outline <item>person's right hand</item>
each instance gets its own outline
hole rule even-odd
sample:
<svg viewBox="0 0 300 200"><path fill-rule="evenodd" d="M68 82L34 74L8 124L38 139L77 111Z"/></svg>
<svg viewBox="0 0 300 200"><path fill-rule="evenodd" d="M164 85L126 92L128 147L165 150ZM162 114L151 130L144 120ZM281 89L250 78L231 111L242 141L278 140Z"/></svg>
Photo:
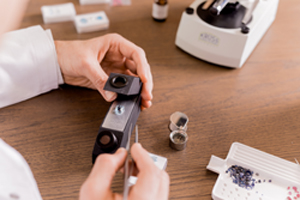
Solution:
<svg viewBox="0 0 300 200"><path fill-rule="evenodd" d="M165 171L158 168L154 163L154 162L147 152L139 143L134 143L131 149L131 154L136 164L137 169L139 171L137 175L138 179L135 185L131 189L128 196L128 200L167 200L169 193L169 175Z"/></svg>
<svg viewBox="0 0 300 200"><path fill-rule="evenodd" d="M131 187L128 196L128 200L167 200L169 193L169 176L165 171L160 169L156 166L151 158L147 152L139 143L134 143L131 149L131 154L136 163L138 170L139 171L137 175L138 179L135 185ZM111 184L114 176L117 171L123 166L126 159L127 154L125 148L121 148L114 154L102 154L97 158L94 166L89 176L82 186L80 191L80 195L79 200L122 200L123 198L121 194L113 193L111 190Z"/></svg>

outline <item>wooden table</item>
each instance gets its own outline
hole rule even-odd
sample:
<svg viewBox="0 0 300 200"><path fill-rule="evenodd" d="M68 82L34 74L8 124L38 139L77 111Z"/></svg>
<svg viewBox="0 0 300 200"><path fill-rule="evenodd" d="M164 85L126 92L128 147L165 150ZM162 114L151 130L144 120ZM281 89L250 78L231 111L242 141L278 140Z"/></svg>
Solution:
<svg viewBox="0 0 300 200"><path fill-rule="evenodd" d="M170 176L170 199L211 199L211 191L217 178L216 174L206 170L211 154L225 158L232 143L237 141L293 162L295 157L300 159L300 31L298 24L300 5L298 0L280 0L276 19L241 69L231 69L215 66L190 56L175 46L174 41L182 11L194 0L169 0L169 16L165 23L157 23L151 17L152 1L132 0L132 5L125 7L111 7L107 5L94 5L80 6L77 0L31 0L21 27L40 24L46 29L51 29L55 39L63 40L86 39L114 32L121 34L144 49L151 66L155 84L153 106L140 114L138 121L140 135L139 140L148 151L168 158L167 172ZM20 103L1 109L0 114L0 136L23 155L29 163L37 182L44 200L77 199L80 187L91 171L91 154L98 129L108 109L110 104L104 101L97 91L64 85L61 88ZM110 19L110 28L106 31L78 35L72 22L44 25L42 19L40 8L42 5L63 3L74 2L78 14L104 10ZM187 148L183 151L173 151L168 144L169 132L168 128L169 116L177 110L186 113L190 119L187 132L189 136ZM119 173L113 185L115 191L122 192L122 179Z"/></svg>

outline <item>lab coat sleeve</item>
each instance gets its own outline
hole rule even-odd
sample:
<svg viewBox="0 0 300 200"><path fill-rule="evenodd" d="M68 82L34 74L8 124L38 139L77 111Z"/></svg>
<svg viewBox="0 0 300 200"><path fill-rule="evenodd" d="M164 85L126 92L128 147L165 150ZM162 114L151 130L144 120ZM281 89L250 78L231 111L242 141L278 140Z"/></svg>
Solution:
<svg viewBox="0 0 300 200"><path fill-rule="evenodd" d="M29 166L25 160L21 155L21 154L14 149L10 146L0 139L0 200L11 200L15 199L26 200L42 200L37 184L31 171Z"/></svg>
<svg viewBox="0 0 300 200"><path fill-rule="evenodd" d="M59 66L58 64L55 46L50 30L43 30L41 26L34 26L28 28L10 32L3 35L0 40L0 108L22 101L57 88L63 81Z"/></svg>

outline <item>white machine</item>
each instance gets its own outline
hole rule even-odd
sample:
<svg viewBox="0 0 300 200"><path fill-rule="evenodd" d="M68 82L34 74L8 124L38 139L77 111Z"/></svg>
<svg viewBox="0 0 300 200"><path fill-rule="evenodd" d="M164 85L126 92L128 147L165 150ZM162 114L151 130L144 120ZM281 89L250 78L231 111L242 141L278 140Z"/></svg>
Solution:
<svg viewBox="0 0 300 200"><path fill-rule="evenodd" d="M240 68L244 63L272 23L275 18L279 0L242 0L238 1L226 0L196 0L183 12L177 33L175 44L184 51L196 57L211 63L227 67L236 68Z"/></svg>

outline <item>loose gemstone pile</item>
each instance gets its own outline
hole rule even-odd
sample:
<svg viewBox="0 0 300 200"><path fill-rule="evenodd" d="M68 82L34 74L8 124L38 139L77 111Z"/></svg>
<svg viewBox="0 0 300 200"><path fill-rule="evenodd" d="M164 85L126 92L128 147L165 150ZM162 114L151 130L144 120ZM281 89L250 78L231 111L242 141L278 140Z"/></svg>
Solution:
<svg viewBox="0 0 300 200"><path fill-rule="evenodd" d="M232 165L226 172L227 174L228 172L233 181L233 183L237 184L240 187L248 189L253 189L253 188L255 185L255 180L256 179L252 178L253 175L253 171L244 168L240 166L234 165Z"/></svg>

